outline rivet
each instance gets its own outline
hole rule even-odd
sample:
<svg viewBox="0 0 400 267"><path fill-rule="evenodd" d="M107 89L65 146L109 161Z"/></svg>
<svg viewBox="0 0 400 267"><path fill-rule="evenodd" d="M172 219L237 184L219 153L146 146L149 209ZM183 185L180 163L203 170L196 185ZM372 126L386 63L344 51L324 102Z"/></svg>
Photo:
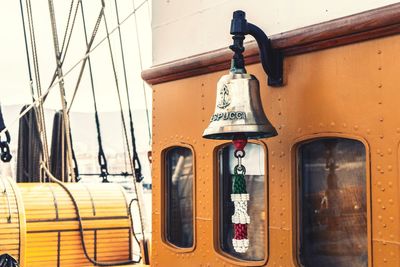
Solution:
<svg viewBox="0 0 400 267"><path fill-rule="evenodd" d="M302 130L301 128L298 128L297 131L298 132L300 133Z"/></svg>
<svg viewBox="0 0 400 267"><path fill-rule="evenodd" d="M275 169L275 165L272 165L271 168L274 169Z"/></svg>
<svg viewBox="0 0 400 267"><path fill-rule="evenodd" d="M391 216L389 219L392 221L394 221L394 217Z"/></svg>
<svg viewBox="0 0 400 267"><path fill-rule="evenodd" d="M335 122L331 122L330 124L333 128L335 126Z"/></svg>
<svg viewBox="0 0 400 267"><path fill-rule="evenodd" d="M379 120L380 120L381 123L382 121L383 123L384 119L382 116Z"/></svg>
<svg viewBox="0 0 400 267"><path fill-rule="evenodd" d="M378 104L381 105L384 103L381 101L379 101Z"/></svg>
<svg viewBox="0 0 400 267"><path fill-rule="evenodd" d="M383 205L381 208L384 210L387 208Z"/></svg>
<svg viewBox="0 0 400 267"><path fill-rule="evenodd" d="M382 67L380 66L379 65L378 70L382 70Z"/></svg>
<svg viewBox="0 0 400 267"><path fill-rule="evenodd" d="M393 184L392 182L388 182L388 186L391 188Z"/></svg>
<svg viewBox="0 0 400 267"><path fill-rule="evenodd" d="M282 113L280 110L278 113L279 116L283 114Z"/></svg>
<svg viewBox="0 0 400 267"><path fill-rule="evenodd" d="M344 123L341 125L345 128L348 126L346 125L348 124Z"/></svg>
<svg viewBox="0 0 400 267"><path fill-rule="evenodd" d="M377 184L379 186L383 185L382 184L381 181L378 181ZM378 203L380 200L381 199L378 199Z"/></svg>
<svg viewBox="0 0 400 267"><path fill-rule="evenodd" d="M382 225L384 229L385 228L388 226L385 224Z"/></svg>
<svg viewBox="0 0 400 267"><path fill-rule="evenodd" d="M380 135L380 139L383 139L384 137L384 135Z"/></svg>
<svg viewBox="0 0 400 267"><path fill-rule="evenodd" d="M380 214L378 217L378 220L382 220L382 216Z"/></svg>
<svg viewBox="0 0 400 267"><path fill-rule="evenodd" d="M390 149L387 150L389 155L393 154L392 153L392 149L388 148Z"/></svg>
<svg viewBox="0 0 400 267"><path fill-rule="evenodd" d="M357 126L356 124L354 127L354 130L358 130L359 128L358 124Z"/></svg>
<svg viewBox="0 0 400 267"><path fill-rule="evenodd" d="M369 129L367 129L367 134L370 134L371 132L371 130Z"/></svg>
<svg viewBox="0 0 400 267"><path fill-rule="evenodd" d="M275 155L275 151L272 151L271 154L273 157Z"/></svg>
<svg viewBox="0 0 400 267"><path fill-rule="evenodd" d="M379 50L378 49L377 54L382 54L382 52L383 51Z"/></svg>
<svg viewBox="0 0 400 267"><path fill-rule="evenodd" d="M323 123L319 123L319 126L322 127L323 127Z"/></svg>
<svg viewBox="0 0 400 267"><path fill-rule="evenodd" d="M382 200L379 198L377 200L378 203L381 203Z"/></svg>
<svg viewBox="0 0 400 267"><path fill-rule="evenodd" d="M389 199L389 203L392 204L394 203L393 199Z"/></svg>
<svg viewBox="0 0 400 267"><path fill-rule="evenodd" d="M390 165L388 165L388 171L392 171L392 166Z"/></svg>
<svg viewBox="0 0 400 267"><path fill-rule="evenodd" d="M382 186L381 191L384 192L385 190L384 186L383 188Z"/></svg>
<svg viewBox="0 0 400 267"><path fill-rule="evenodd" d="M282 140L280 140L277 142L281 144L282 142Z"/></svg>
<svg viewBox="0 0 400 267"><path fill-rule="evenodd" d="M385 257L383 260L386 264L387 260ZM385 244L384 243L384 245L385 245Z"/></svg>

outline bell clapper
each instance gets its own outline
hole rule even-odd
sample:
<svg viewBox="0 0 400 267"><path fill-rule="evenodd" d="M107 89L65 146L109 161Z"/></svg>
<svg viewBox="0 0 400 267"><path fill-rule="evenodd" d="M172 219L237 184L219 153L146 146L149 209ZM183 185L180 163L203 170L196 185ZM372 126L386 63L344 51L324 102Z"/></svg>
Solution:
<svg viewBox="0 0 400 267"><path fill-rule="evenodd" d="M245 155L244 149L247 143L247 139L245 135L242 134L238 135L234 135L233 142L235 149L234 155L238 162L234 169L231 199L234 203L234 213L232 216L232 222L234 225L234 237L232 241L235 251L239 253L245 253L248 249L249 245L249 241L247 235L247 226L250 222L250 218L247 213L247 204L249 200L249 194L247 193L246 186L245 175L246 171L245 166L242 165L242 159Z"/></svg>

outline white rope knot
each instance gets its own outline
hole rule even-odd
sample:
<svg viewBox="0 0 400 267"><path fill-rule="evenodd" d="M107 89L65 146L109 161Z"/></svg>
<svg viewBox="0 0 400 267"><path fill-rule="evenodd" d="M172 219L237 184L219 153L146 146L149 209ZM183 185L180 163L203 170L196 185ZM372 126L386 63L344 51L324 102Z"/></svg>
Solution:
<svg viewBox="0 0 400 267"><path fill-rule="evenodd" d="M236 239L232 239L233 246L236 252L240 253L244 253L248 250L249 244L249 240L247 239L239 239L241 240Z"/></svg>
<svg viewBox="0 0 400 267"><path fill-rule="evenodd" d="M238 201L249 201L249 194L245 193L247 194L231 194L231 199L233 202Z"/></svg>

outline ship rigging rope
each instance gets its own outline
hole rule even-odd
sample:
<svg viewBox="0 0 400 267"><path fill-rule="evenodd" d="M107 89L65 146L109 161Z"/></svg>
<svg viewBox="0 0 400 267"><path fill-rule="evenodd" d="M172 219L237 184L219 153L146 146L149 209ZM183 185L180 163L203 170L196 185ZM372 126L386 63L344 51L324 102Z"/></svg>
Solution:
<svg viewBox="0 0 400 267"><path fill-rule="evenodd" d="M86 45L87 47L86 52L87 54L90 50L92 46L99 28L102 19L104 15L104 7L105 9L104 1L102 1L102 7L101 9L98 17L90 40L88 44L86 36ZM72 97L68 110L68 114L69 113L73 103L81 81L86 64L87 60L88 62L89 57L86 57L83 61L81 67L78 78ZM81 10L83 5L83 4L80 0ZM87 28L84 25L85 29Z"/></svg>
<svg viewBox="0 0 400 267"><path fill-rule="evenodd" d="M136 175L135 172L135 163L132 158L130 149L129 142L123 109L122 101L119 86L115 63L111 44L111 40L109 36L109 31L106 16L104 13L104 22L107 35L107 38L110 55L110 59L112 64L113 71L116 88L120 109L121 118L123 127L123 130L127 147L128 154L130 166L131 168L132 174ZM139 216L141 227L141 231L143 242L146 242L144 231L144 226L142 212L141 207L139 201L137 201L137 204ZM133 182L135 195L138 199L139 197L138 190L136 181L134 180ZM135 175L134 178L136 178Z"/></svg>
<svg viewBox="0 0 400 267"><path fill-rule="evenodd" d="M62 107L64 130L67 137L66 139L67 149L67 159L69 170L69 174L71 178L71 181L76 181L74 169L74 164L72 152L72 146L70 136L70 127L69 118L66 107L67 105L65 90L64 83L64 79L59 83L60 97ZM61 63L61 55L58 38L56 20L53 0L48 0L49 10L51 22L53 39L54 50L57 64L57 76L63 76L63 73Z"/></svg>
<svg viewBox="0 0 400 267"><path fill-rule="evenodd" d="M97 133L98 149L98 161L100 168L100 176L103 180L103 182L108 182L107 177L109 175L106 156L105 155L102 143L101 131L100 126L100 122L98 113L96 97L94 85L92 67L90 57L87 57L91 87L93 98L95 120ZM79 0L84 32L86 47L87 45L87 51L89 51L92 44L97 31L99 27L100 22L103 12L102 12L98 19L95 27L96 31L93 32L92 37L89 44L87 33L86 22L84 12L83 3ZM83 77L82 76L83 70L80 74L79 78Z"/></svg>
<svg viewBox="0 0 400 267"><path fill-rule="evenodd" d="M56 183L63 188L63 190L67 193L71 200L74 206L75 211L79 225L79 230L83 251L85 256L90 262L96 266L106 266L125 265L137 263L140 263L141 259L141 255L137 255L139 256L138 260L132 260L117 262L101 262L94 259L90 256L87 249L86 244L83 225L82 218L79 207L75 198L70 190L66 186L63 182L59 181L56 177L54 177L47 167L42 164L41 163L41 167L45 172L48 176L50 180ZM136 236L134 232L132 218L131 210L132 209L128 208L128 213L130 218L131 228L131 232L140 248L140 243Z"/></svg>
<svg viewBox="0 0 400 267"><path fill-rule="evenodd" d="M53 88L66 78L74 69L78 67L83 60L88 57L110 36L116 31L117 31L118 27L122 25L138 11L148 0L145 0L136 8L121 21L121 23L114 28L102 38L100 40L97 44L93 46L93 48L74 64L65 72L63 76L59 76L47 89L44 93L39 95L36 100L29 104L23 112L10 123L8 127L0 131L0 134L2 134L9 129L18 122L21 117L22 117L30 110L35 106L39 106L47 96Z"/></svg>
<svg viewBox="0 0 400 267"><path fill-rule="evenodd" d="M132 151L133 153L132 158L134 162L135 173L135 177L137 182L141 182L143 180L141 163L140 162L137 151L135 136L134 132L133 119L131 108L129 89L126 70L125 57L123 46L122 35L120 27L118 27L119 41L120 46L122 63L124 76L126 96L127 98L128 111L129 117L130 132L132 145ZM117 0L115 0L115 7L117 22L118 26L120 24L119 13L118 9ZM146 113L147 111L147 101L145 97L146 107ZM139 58L141 58L140 53L140 48L139 51ZM134 15L135 21L136 23L136 15ZM139 66L142 66L141 62Z"/></svg>
<svg viewBox="0 0 400 267"><path fill-rule="evenodd" d="M44 117L43 99L40 96L42 95L40 78L39 65L36 45L36 41L32 11L31 2L30 0L26 0L26 5L28 22L30 38L32 54L36 86L37 95L37 99L32 102L38 102L38 110L37 115L38 119L37 124L39 131L41 144L43 152L43 156L47 167L49 166L49 158L47 138L46 127ZM28 109L16 119L13 123L15 123L33 107L33 106ZM30 82L32 97L34 99L33 81ZM21 11L22 19L24 22L24 15ZM43 173L41 173L41 180L43 180ZM22 0L20 3L22 12ZM26 46L27 48L27 40L25 37ZM25 33L25 26L24 31Z"/></svg>
<svg viewBox="0 0 400 267"><path fill-rule="evenodd" d="M27 37L26 31L25 18L23 10L23 5L22 0L20 0L20 9L22 21L23 31L24 37L25 49L28 67L29 82L31 91L32 99L33 102L35 100L34 95L33 83L33 79L31 67L29 51Z"/></svg>
<svg viewBox="0 0 400 267"><path fill-rule="evenodd" d="M142 84L143 92L145 103L146 117L147 121L147 125L149 140L149 145L151 145L151 138L152 140L150 125L149 113L148 108L147 97L145 81L142 78ZM134 16L135 30L136 36L136 40L138 49L139 57L140 70L143 71L143 66L141 48L139 34L138 30L138 26L137 17L135 13ZM135 10L135 1L133 0L133 7ZM117 1L118 0L115 0L115 4L116 6ZM149 3L147 3L148 8L149 10ZM118 17L118 11L117 13L117 19ZM118 25L119 23L119 18L118 20Z"/></svg>
<svg viewBox="0 0 400 267"><path fill-rule="evenodd" d="M67 26L64 33L63 43L60 52L61 62L61 66L63 66L72 36L73 29L75 25L76 18L79 6L79 2L77 2L75 9L73 18L70 26L69 27L73 8L74 0L72 0L71 3L68 16L67 22ZM57 68L56 66L52 79L50 83L50 87L53 84L57 77ZM68 28L70 27L69 33L67 38Z"/></svg>

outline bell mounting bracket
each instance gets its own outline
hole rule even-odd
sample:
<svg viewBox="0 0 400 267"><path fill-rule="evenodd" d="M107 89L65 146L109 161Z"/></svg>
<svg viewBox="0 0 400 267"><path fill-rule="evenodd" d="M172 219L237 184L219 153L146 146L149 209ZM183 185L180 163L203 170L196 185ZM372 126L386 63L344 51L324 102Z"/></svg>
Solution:
<svg viewBox="0 0 400 267"><path fill-rule="evenodd" d="M244 37L248 34L254 37L258 45L260 52L260 58L262 66L268 77L268 85L275 87L283 86L283 59L284 57L282 51L272 48L271 42L267 35L258 27L254 24L248 23L245 17L245 12L238 10L233 13L233 17L231 23L230 34L232 35L233 43L229 48L234 52L232 63L232 70L244 70L245 68L243 53L245 49L243 45Z"/></svg>

